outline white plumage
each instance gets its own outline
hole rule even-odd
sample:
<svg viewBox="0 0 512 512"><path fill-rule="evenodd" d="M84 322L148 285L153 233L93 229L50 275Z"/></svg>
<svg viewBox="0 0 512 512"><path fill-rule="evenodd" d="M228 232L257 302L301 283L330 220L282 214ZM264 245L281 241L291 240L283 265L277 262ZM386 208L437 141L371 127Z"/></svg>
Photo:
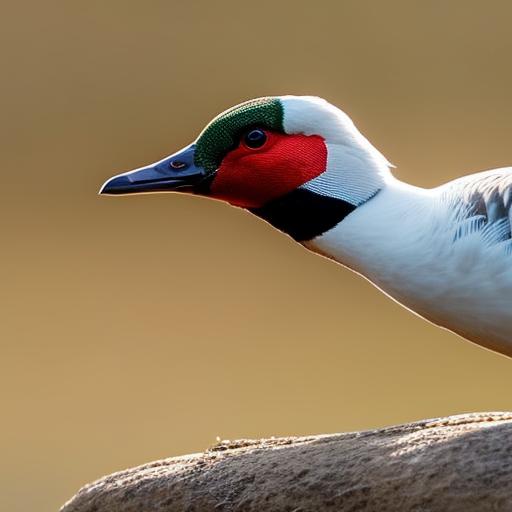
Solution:
<svg viewBox="0 0 512 512"><path fill-rule="evenodd" d="M335 227L303 245L339 262L365 277L389 296L412 311L436 324L490 349L512 356L512 168L498 169L466 176L432 189L424 189L401 182L390 173L391 165L360 133L345 113L322 100L314 98L300 98L303 113L296 107L291 115L314 126L317 133L327 133L326 139L329 151L327 172L315 180L323 180L324 188L317 187L316 191L330 196L346 198L360 206ZM328 119L326 132L322 130L322 119ZM312 187L313 181L304 187Z"/></svg>
<svg viewBox="0 0 512 512"><path fill-rule="evenodd" d="M414 187L401 182L390 175L381 191L328 232L306 244L312 250L321 252L360 273L395 300L427 319L488 348L512 355L512 256L510 195L512 190L512 168L480 173L462 178L430 190Z"/></svg>
<svg viewBox="0 0 512 512"><path fill-rule="evenodd" d="M254 186L268 194L268 199L251 210L310 249L334 260L362 275L395 300L419 315L474 342L512 357L512 167L467 176L433 189L423 189L401 182L392 175L390 163L357 129L345 113L322 99L308 96L284 96L253 100L235 107L218 116L205 129L193 145L151 166L117 176L108 181L101 190L105 193L122 193L175 190L202 180L193 191L244 206L244 194L254 200ZM309 168L302 166L306 160L318 167L319 160L304 159L304 152L272 155L272 144L266 145L266 131L284 144L288 135L316 140L319 155L325 154L321 169L277 197L273 196L273 186L291 177L307 176ZM244 148L244 133L257 137L258 145ZM219 174L223 174L224 191L216 196L215 185ZM215 166L205 170L197 162ZM230 176L238 185L230 189ZM246 176L246 181L239 181L240 174ZM210 156L219 160L212 165Z"/></svg>

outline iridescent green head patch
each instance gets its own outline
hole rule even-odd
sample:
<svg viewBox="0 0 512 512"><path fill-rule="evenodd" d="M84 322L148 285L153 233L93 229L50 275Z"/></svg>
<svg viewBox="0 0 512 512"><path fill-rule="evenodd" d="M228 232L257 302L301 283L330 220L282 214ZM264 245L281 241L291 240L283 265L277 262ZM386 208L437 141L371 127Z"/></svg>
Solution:
<svg viewBox="0 0 512 512"><path fill-rule="evenodd" d="M232 108L221 114L209 123L200 135L196 142L194 163L209 172L216 171L226 153L237 144L242 132L251 127L255 126L283 132L283 108L279 99L271 97L265 97L248 101Z"/></svg>

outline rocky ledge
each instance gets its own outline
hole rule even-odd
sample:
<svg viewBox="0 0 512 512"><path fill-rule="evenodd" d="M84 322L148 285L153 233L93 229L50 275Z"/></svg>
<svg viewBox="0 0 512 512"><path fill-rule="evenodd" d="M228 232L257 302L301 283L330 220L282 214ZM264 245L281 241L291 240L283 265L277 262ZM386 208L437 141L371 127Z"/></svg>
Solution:
<svg viewBox="0 0 512 512"><path fill-rule="evenodd" d="M61 512L315 512L323 511L352 512L461 512L512 511L512 413L475 413L417 422L378 430L340 434L254 440L223 441L202 453L161 460L109 475L84 487L62 508Z"/></svg>

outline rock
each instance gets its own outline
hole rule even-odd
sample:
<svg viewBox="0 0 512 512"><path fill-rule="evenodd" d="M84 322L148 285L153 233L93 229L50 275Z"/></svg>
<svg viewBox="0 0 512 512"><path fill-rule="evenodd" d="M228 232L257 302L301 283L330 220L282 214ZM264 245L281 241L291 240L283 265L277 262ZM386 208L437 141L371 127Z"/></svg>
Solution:
<svg viewBox="0 0 512 512"><path fill-rule="evenodd" d="M256 440L223 441L203 453L161 460L107 476L83 488L62 508L61 512L315 512L321 511L356 512L461 512L512 511L512 413L475 413L417 422L384 429L354 433Z"/></svg>

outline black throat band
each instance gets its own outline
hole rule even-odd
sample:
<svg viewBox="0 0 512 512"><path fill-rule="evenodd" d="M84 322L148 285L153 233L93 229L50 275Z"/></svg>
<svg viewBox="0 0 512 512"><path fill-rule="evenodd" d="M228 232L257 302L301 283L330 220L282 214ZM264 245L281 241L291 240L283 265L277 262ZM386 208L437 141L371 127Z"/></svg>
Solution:
<svg viewBox="0 0 512 512"><path fill-rule="evenodd" d="M330 230L356 209L355 205L341 199L321 195L303 188L298 188L287 194L271 201L262 207L250 209L252 213L262 218L278 229L289 235L298 242L306 242Z"/></svg>

